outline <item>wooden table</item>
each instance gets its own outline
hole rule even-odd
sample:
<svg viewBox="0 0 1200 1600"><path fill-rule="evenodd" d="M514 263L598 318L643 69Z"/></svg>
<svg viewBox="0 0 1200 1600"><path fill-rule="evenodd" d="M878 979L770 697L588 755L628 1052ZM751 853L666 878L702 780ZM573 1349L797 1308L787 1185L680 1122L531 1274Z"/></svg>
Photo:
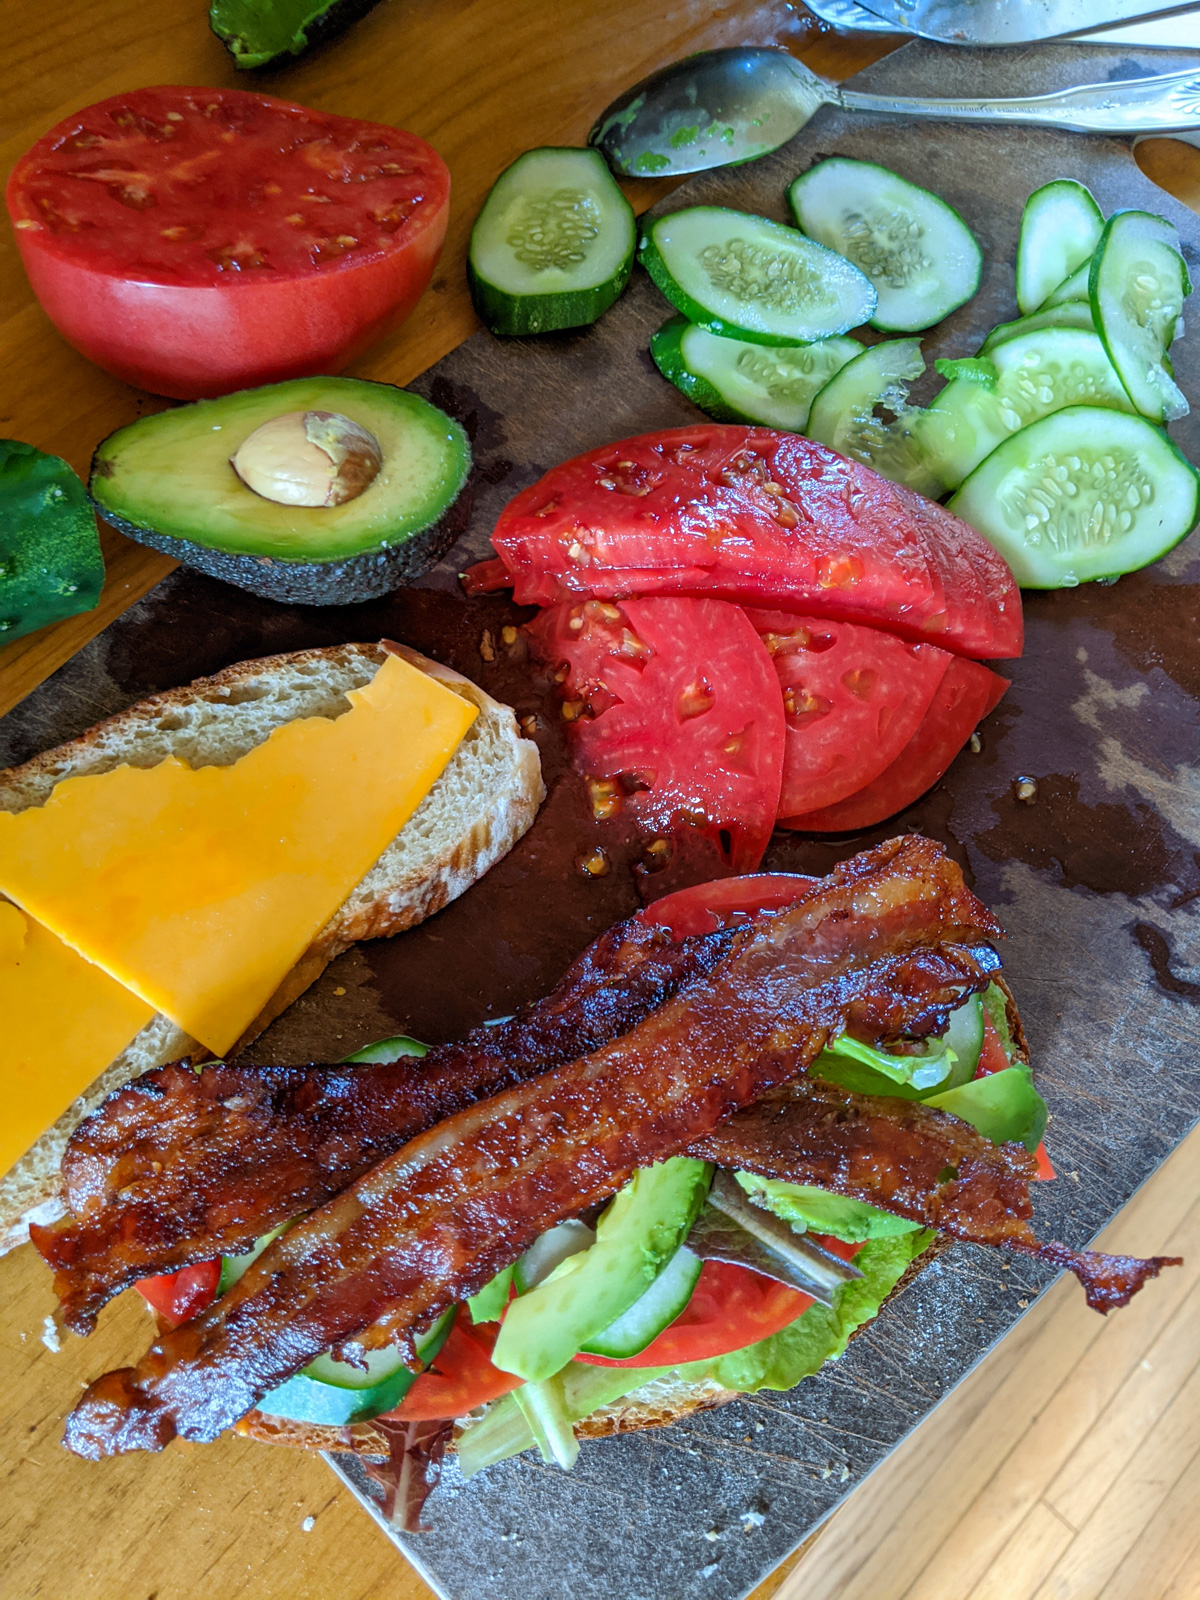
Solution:
<svg viewBox="0 0 1200 1600"><path fill-rule="evenodd" d="M200 1450L177 1444L159 1458L126 1457L94 1467L70 1457L58 1446L61 1420L88 1376L130 1360L150 1331L137 1297L126 1294L105 1313L95 1336L52 1353L41 1338L52 1303L47 1272L27 1246L0 1261L0 1354L7 1380L0 1390L0 1585L15 1600L184 1600L201 1593L216 1600L287 1595L290 1600L414 1600L429 1593L316 1458L228 1439ZM621 0L553 5L538 0L387 0L345 37L307 61L251 80L267 91L329 110L405 126L433 142L452 168L454 197L447 250L429 291L409 323L353 370L361 375L405 384L476 329L462 274L470 223L496 174L523 149L544 143L581 143L596 111L624 86L666 61L698 49L733 43L784 44L827 75L844 78L892 46L886 38L837 39L779 0L723 5L680 0L671 9ZM162 82L248 85L205 26L203 0L6 0L5 89L0 105L0 164L5 172L36 137L71 110L126 88ZM6 229L0 244L0 431L63 455L83 474L98 439L159 404L92 367L57 337L31 295ZM170 570L169 560L105 531L108 580L99 609L42 631L0 650L1 715ZM1146 171L1186 201L1200 201L1200 156L1184 146L1163 140L1143 148ZM662 185L630 185L639 209L658 198ZM761 1586L759 1600L776 1591L782 1572Z"/></svg>

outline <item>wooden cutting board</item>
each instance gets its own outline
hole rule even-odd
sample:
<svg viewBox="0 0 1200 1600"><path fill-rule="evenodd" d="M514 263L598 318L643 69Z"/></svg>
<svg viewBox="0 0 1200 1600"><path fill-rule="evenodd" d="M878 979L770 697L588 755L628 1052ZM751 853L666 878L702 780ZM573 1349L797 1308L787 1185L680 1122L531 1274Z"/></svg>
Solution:
<svg viewBox="0 0 1200 1600"><path fill-rule="evenodd" d="M1063 1179L1038 1196L1039 1229L1076 1246L1088 1241L1200 1116L1195 901L1200 894L1200 669L1195 648L1200 554L1193 539L1153 569L1117 583L1028 598L1028 646L977 753L964 752L934 792L884 828L839 841L777 836L765 866L814 873L873 840L912 828L942 839L1007 927L1006 968L1019 997L1053 1119L1047 1139ZM251 655L353 637L400 636L457 666L537 720L551 797L529 838L463 900L405 938L351 951L262 1040L259 1059L331 1059L391 1030L438 1039L542 992L583 944L635 901L623 862L601 881L583 878L575 862L587 822L564 762L559 725L517 656L497 647L509 603L461 600L455 573L485 552L498 507L554 461L617 436L696 420L695 410L652 369L645 342L669 309L640 274L620 304L589 332L503 344L477 334L414 384L471 430L477 459L471 531L421 587L360 608L282 608L185 572L173 574L0 723L0 762L17 761L141 695ZM741 1595L793 1547L1001 1336L1050 1276L1034 1265L959 1246L936 1260L831 1369L784 1395L763 1394L668 1430L588 1447L570 1476L522 1457L463 1485L452 1465L427 1511L434 1530L402 1546L441 1593L472 1600L597 1595L634 1599ZM1028 192L1056 175L1082 178L1106 209L1139 204L1172 217L1191 261L1200 261L1200 221L1143 178L1125 141L848 116L826 110L783 152L748 167L695 178L664 204L725 203L784 218L784 184L819 154L865 155L937 190L960 210L985 246L981 293L925 342L929 356L971 354L989 326L1013 316L1012 265L1021 206ZM1027 93L1181 63L1071 48L968 54L913 44L862 76L863 87L911 93ZM1177 374L1184 390L1200 397L1194 341L1178 346ZM1200 427L1189 417L1174 431L1186 450L1200 460ZM1016 799L1016 779L1035 779L1035 804Z"/></svg>

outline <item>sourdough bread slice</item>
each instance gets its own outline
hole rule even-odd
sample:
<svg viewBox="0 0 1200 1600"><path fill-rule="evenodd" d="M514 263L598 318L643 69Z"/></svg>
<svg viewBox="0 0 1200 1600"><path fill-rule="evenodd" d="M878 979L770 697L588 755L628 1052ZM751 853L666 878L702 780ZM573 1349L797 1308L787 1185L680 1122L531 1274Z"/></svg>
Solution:
<svg viewBox="0 0 1200 1600"><path fill-rule="evenodd" d="M67 777L106 772L122 764L149 768L172 754L195 767L232 764L288 721L315 716L336 717L351 709L346 693L368 683L392 650L480 709L479 714L423 803L316 938L232 1052L242 1049L319 976L324 967L358 940L393 935L427 918L463 892L511 849L532 823L544 794L537 746L520 735L514 714L456 671L391 642L314 649L237 664L215 675L141 701L71 741L0 774L0 810L16 812L45 803L56 784ZM188 1055L198 1059L208 1053L168 1019L158 1015L0 1181L0 1255L27 1238L29 1221L48 1222L62 1215L58 1172L65 1146L76 1125L112 1091L147 1070Z"/></svg>

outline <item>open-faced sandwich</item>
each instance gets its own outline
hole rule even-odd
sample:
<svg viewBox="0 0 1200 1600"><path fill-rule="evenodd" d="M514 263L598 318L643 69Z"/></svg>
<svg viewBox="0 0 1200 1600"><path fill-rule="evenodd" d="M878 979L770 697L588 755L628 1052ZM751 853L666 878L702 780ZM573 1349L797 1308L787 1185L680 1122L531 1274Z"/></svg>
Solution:
<svg viewBox="0 0 1200 1600"><path fill-rule="evenodd" d="M1045 1107L1033 1084L1015 1004L999 977L998 926L938 844L910 835L850 858L824 880L759 874L686 890L613 927L580 956L551 994L509 1019L428 1051L400 1040L338 1067L162 1066L115 1093L72 1135L63 1164L66 1217L31 1233L52 1267L66 1325L85 1334L108 1297L141 1279L166 1317L139 1364L98 1378L67 1419L66 1445L86 1458L215 1438L227 1428L278 1442L355 1450L384 1463L398 1515L412 1524L438 1455L452 1437L468 1472L530 1447L569 1467L584 1436L664 1422L755 1388L789 1388L838 1352L940 1237L1031 1254L1074 1271L1098 1311L1121 1305L1168 1262L1107 1256L1039 1240L1030 1225Z"/></svg>

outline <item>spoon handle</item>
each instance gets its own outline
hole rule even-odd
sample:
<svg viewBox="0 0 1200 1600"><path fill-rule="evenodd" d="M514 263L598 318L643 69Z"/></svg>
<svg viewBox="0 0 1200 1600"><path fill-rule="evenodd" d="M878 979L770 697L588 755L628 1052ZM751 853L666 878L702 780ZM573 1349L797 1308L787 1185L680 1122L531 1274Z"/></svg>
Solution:
<svg viewBox="0 0 1200 1600"><path fill-rule="evenodd" d="M1021 123L1088 132L1151 133L1200 127L1200 71L1185 71L1143 78L1080 86L1051 94L1027 98L975 99L941 99L907 98L839 90L836 102L846 109L967 121Z"/></svg>

